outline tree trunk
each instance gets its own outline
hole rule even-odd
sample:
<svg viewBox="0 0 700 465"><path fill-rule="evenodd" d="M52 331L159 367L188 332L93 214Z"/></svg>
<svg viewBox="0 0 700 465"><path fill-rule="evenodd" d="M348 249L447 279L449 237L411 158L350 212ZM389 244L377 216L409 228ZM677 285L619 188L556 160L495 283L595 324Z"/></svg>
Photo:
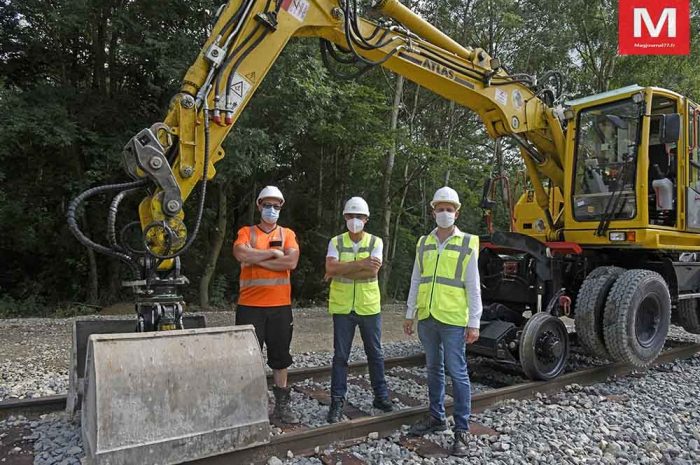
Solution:
<svg viewBox="0 0 700 465"><path fill-rule="evenodd" d="M396 255L397 245L398 241L397 241L401 217L410 185L408 178L408 163L406 163L404 169L404 186L398 210L397 210L394 221L394 228L393 239L391 243L391 251L388 256L389 258L385 266L386 268L385 284L386 292L388 292L388 284L391 278L392 266L393 261Z"/></svg>
<svg viewBox="0 0 700 465"><path fill-rule="evenodd" d="M258 196L257 187L257 183L253 182L252 197L248 212L248 224L251 225L255 224L255 217L257 210L257 194Z"/></svg>
<svg viewBox="0 0 700 465"><path fill-rule="evenodd" d="M121 270L122 262L115 258L110 257L108 260L108 269L109 275L107 287L107 294L105 298L105 304L109 305L117 302L121 287Z"/></svg>
<svg viewBox="0 0 700 465"><path fill-rule="evenodd" d="M447 142L447 151L448 167L445 174L445 178L444 185L447 186L449 185L451 171L449 167L450 166L452 153L451 154L452 138L454 130L455 101L450 101L448 113L449 113L448 123Z"/></svg>
<svg viewBox="0 0 700 465"><path fill-rule="evenodd" d="M98 274L95 251L91 247L86 247L89 265L88 274L88 283L89 285L88 290L87 303L93 305L97 305L99 296L99 289ZM90 236L89 232L90 230L88 226L87 216L84 210L81 214L81 220L83 224L83 229L88 237Z"/></svg>
<svg viewBox="0 0 700 465"><path fill-rule="evenodd" d="M203 310L209 308L209 287L214 274L224 241L226 233L227 217L227 210L226 183L217 183L218 203L218 212L217 221L214 230L214 235L211 241L211 246L204 268L200 282L199 290L200 296L200 306Z"/></svg>
<svg viewBox="0 0 700 465"><path fill-rule="evenodd" d="M392 240L390 233L391 219L391 199L390 195L392 174L394 166L397 147L397 134L398 118L403 90L404 78L400 74L397 78L391 116L390 129L393 136L392 144L387 155L382 191L383 207L383 222L382 235L387 250ZM390 267L386 259L390 256L385 248L384 254L385 264L382 270L381 277L384 284L382 288L386 294L388 280L390 273Z"/></svg>
<svg viewBox="0 0 700 465"><path fill-rule="evenodd" d="M323 189L323 178L324 172L323 168L324 158L324 147L322 144L321 147L320 158L318 164L319 171L318 176L318 192L316 212L317 224L323 226L323 206L324 202Z"/></svg>

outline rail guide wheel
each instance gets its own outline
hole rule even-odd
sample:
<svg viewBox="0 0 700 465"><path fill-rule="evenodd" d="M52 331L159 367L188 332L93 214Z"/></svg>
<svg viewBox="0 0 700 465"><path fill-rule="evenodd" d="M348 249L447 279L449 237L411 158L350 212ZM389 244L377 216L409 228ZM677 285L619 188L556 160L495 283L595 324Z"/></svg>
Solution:
<svg viewBox="0 0 700 465"><path fill-rule="evenodd" d="M521 366L526 376L534 380L548 380L556 377L563 372L568 358L569 350L569 341L567 328L561 320L544 311L533 315L524 326L520 340L519 353Z"/></svg>

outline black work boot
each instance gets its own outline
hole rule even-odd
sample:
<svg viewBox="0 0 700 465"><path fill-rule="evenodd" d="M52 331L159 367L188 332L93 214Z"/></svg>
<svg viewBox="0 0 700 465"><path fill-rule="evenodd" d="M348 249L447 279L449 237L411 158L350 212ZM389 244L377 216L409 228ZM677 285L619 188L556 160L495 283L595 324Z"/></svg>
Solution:
<svg viewBox="0 0 700 465"><path fill-rule="evenodd" d="M454 441L451 452L453 456L463 457L468 455L468 440L469 432L465 431L455 431Z"/></svg>
<svg viewBox="0 0 700 465"><path fill-rule="evenodd" d="M335 423L341 421L343 414L343 410L345 399L343 398L335 398L335 397L331 399L331 403L327 417L327 421L330 423Z"/></svg>
<svg viewBox="0 0 700 465"><path fill-rule="evenodd" d="M273 391L275 399L275 405L273 413L273 416L279 418L282 423L289 424L296 424L300 423L300 419L291 409L289 404L290 402L290 397L291 389L288 387L283 387L273 386Z"/></svg>
<svg viewBox="0 0 700 465"><path fill-rule="evenodd" d="M392 412L394 408L392 403L389 399L385 398L376 398L376 396L373 402L373 407L374 407L383 411L384 412Z"/></svg>
<svg viewBox="0 0 700 465"><path fill-rule="evenodd" d="M425 434L447 430L448 427L446 419L440 420L435 418L431 415L428 416L416 423L411 427L409 431L409 435L416 436L421 436Z"/></svg>

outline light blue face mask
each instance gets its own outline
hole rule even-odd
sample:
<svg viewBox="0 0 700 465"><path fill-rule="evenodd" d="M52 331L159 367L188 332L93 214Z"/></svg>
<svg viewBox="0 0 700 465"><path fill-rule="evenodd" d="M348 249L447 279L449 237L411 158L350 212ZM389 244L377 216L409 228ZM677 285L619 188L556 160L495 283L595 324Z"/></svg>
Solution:
<svg viewBox="0 0 700 465"><path fill-rule="evenodd" d="M261 214L262 219L267 223L272 224L276 224L279 218L280 211L273 208L272 206L268 208L263 208Z"/></svg>

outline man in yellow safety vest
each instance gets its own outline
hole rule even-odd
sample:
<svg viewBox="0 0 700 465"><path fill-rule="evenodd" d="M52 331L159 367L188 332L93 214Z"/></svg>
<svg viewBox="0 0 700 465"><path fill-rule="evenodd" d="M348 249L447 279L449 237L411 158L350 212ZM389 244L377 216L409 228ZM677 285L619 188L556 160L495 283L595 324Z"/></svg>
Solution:
<svg viewBox="0 0 700 465"><path fill-rule="evenodd" d="M417 332L426 353L426 365L429 393L430 415L413 426L410 432L414 435L447 430L444 405L445 385L445 365L453 384L455 436L451 454L458 456L466 456L471 408L470 382L467 370L465 343L470 344L478 339L482 309L478 265L479 237L462 232L454 224L461 206L457 192L448 186L437 190L431 203L437 228L419 239L408 298L404 332L408 335L413 334L414 318L418 317Z"/></svg>
<svg viewBox="0 0 700 465"><path fill-rule="evenodd" d="M334 352L331 377L331 404L327 419L331 424L340 421L347 391L347 367L356 326L359 327L367 358L371 383L374 394L373 406L385 412L393 411L393 407L389 399L384 373L384 362L381 344L380 292L377 278L377 274L382 262L383 244L381 238L363 231L370 215L366 201L360 197L353 197L346 202L343 213L349 231L330 239L326 260L326 278L332 278L329 297L329 312L333 317L334 339Z"/></svg>

